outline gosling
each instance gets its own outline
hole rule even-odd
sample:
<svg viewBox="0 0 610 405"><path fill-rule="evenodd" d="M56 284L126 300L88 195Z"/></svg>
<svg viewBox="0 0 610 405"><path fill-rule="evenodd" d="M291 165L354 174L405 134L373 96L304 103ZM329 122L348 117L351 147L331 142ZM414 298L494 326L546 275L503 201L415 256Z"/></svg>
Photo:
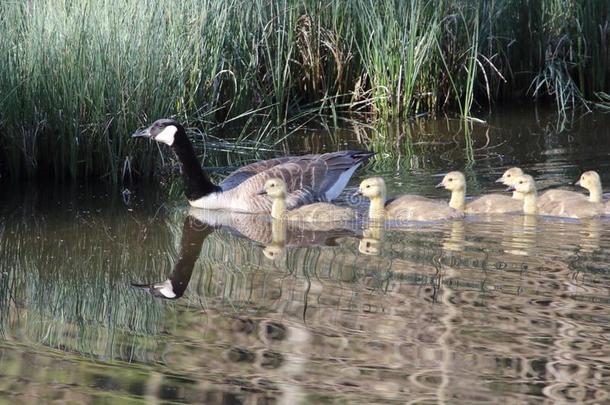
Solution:
<svg viewBox="0 0 610 405"><path fill-rule="evenodd" d="M381 177L374 177L363 180L359 187L359 192L366 197L370 199L370 204L368 216L370 220L425 221L433 221L462 218L464 213L457 210L442 202L419 196L411 195L403 195L386 202L387 194L385 182Z"/></svg>
<svg viewBox="0 0 610 405"><path fill-rule="evenodd" d="M581 193L572 191L555 189L544 192L540 197L537 204L541 207L552 206L557 203L561 203L569 199L575 199L583 201L588 201L592 203L602 203L602 186L599 174L595 171L585 171L574 185L582 187L589 191L589 195L588 200L586 195Z"/></svg>
<svg viewBox="0 0 610 405"><path fill-rule="evenodd" d="M436 187L443 187L451 192L451 197L449 206L457 210L465 212L467 214L494 214L520 212L522 209L522 201L523 195L515 191L513 197L497 194L486 195L475 199L467 204L465 203L466 187L466 180L464 174L458 171L454 171L447 174L443 179ZM511 183L519 176L515 176L515 169L522 173L520 169L514 168L506 171L502 178L497 180L507 183Z"/></svg>
<svg viewBox="0 0 610 405"><path fill-rule="evenodd" d="M264 186L264 190L259 194L266 194L272 199L271 218L291 221L312 222L334 222L349 221L355 219L355 213L352 209L345 207L340 207L333 204L320 202L302 206L292 210L288 211L286 205L287 189L286 184L282 179L276 178L272 178L267 180Z"/></svg>
<svg viewBox="0 0 610 405"><path fill-rule="evenodd" d="M597 217L604 214L604 204L593 202L576 198L562 200L550 205L541 206L538 203L537 193L534 179L528 175L523 175L516 179L516 183L512 186L515 190L524 194L523 207L524 214L531 215L539 214L549 216L561 217L579 219Z"/></svg>
<svg viewBox="0 0 610 405"><path fill-rule="evenodd" d="M521 168L517 167L513 167L506 170L500 178L496 180L496 183L500 183L509 187L513 185L516 179L520 176L525 174ZM512 198L519 200L523 200L523 195L517 191L513 191Z"/></svg>

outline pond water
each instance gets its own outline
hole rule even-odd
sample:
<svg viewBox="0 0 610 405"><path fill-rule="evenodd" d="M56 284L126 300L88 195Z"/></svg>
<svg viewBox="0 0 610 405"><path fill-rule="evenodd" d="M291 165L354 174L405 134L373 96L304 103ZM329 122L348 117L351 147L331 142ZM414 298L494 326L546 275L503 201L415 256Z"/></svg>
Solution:
<svg viewBox="0 0 610 405"><path fill-rule="evenodd" d="M265 218L244 215L228 216L187 209L181 198L170 203L149 190L133 190L130 194L84 186L58 190L38 187L3 193L0 208L0 395L8 402L153 402L242 404L346 402L411 403L569 402L578 403L609 403L610 359L610 219L575 221L519 216L471 217L461 221L406 226L382 230L357 223L337 229L316 230L279 225ZM440 173L459 168L467 173L471 195L500 190L494 181L507 167L518 165L535 176L541 188L571 185L583 170L596 168L605 182L610 185L610 115L588 115L560 134L552 116L540 118L531 111L512 111L487 117L486 124L473 124L470 151L458 121L446 120L415 122L401 129L401 158L388 156L358 172L343 196L351 194L361 179L372 174L385 176L391 193L410 192L446 199L447 193L433 188ZM286 148L293 153L357 146L363 132L343 131L328 139L314 133L295 137ZM160 297L174 294L174 301Z"/></svg>

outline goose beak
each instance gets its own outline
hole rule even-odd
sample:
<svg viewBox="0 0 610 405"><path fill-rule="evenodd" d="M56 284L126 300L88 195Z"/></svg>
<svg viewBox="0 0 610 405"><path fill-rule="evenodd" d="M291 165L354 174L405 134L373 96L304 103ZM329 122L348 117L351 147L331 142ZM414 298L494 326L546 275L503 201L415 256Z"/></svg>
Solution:
<svg viewBox="0 0 610 405"><path fill-rule="evenodd" d="M438 183L435 187L435 188L439 188L444 187L443 182Z"/></svg>
<svg viewBox="0 0 610 405"><path fill-rule="evenodd" d="M255 194L258 195L266 195L268 194L266 190L261 190L263 191L259 191L258 193Z"/></svg>
<svg viewBox="0 0 610 405"><path fill-rule="evenodd" d="M504 181L505 180L501 177L502 178L498 178L497 180L494 181L497 183L503 183Z"/></svg>
<svg viewBox="0 0 610 405"><path fill-rule="evenodd" d="M581 183L579 179L578 181L574 183L574 185L579 186L581 186Z"/></svg>
<svg viewBox="0 0 610 405"><path fill-rule="evenodd" d="M138 130L131 135L134 138L143 137L147 137L148 139L151 135L150 133L150 129L149 127L147 128Z"/></svg>

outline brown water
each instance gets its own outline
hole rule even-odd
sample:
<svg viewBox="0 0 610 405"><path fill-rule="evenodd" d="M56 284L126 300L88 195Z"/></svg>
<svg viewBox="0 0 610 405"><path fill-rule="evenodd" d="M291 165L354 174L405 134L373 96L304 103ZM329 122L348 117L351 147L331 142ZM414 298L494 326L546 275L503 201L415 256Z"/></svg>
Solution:
<svg viewBox="0 0 610 405"><path fill-rule="evenodd" d="M0 397L2 402L196 402L234 404L347 402L412 403L606 403L610 402L610 253L610 219L571 221L548 218L528 219L518 215L493 218L473 217L450 223L416 224L381 231L358 223L328 231L279 226L261 217L214 215L187 209L181 200L164 203L153 193L135 189L130 195L87 188L53 191L37 188L5 193L0 208ZM536 121L530 112L514 112L490 117L487 125L475 124L472 133L474 148L468 153L458 122L443 120L416 124L400 131L414 139L403 146L401 159L388 156L356 175L345 195L353 191L358 180L373 173L387 178L392 193L409 191L445 199L447 194L432 187L439 181L433 175L459 168L467 172L472 194L499 189L493 181L507 167L518 165L533 173L541 187L572 184L583 170L597 168L606 184L610 184L610 116L591 115L558 134L552 118ZM304 148L320 150L338 148L318 134L303 134L288 147L292 153ZM342 132L333 139L341 146L358 144L353 132ZM171 284L178 299L168 301L157 296ZM131 286L135 284L156 284L156 290Z"/></svg>

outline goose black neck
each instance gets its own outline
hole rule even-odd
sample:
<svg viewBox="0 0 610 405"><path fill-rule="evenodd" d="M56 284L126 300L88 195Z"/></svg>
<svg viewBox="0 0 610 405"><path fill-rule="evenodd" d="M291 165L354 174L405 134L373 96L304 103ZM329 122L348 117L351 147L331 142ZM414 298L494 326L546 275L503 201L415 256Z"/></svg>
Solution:
<svg viewBox="0 0 610 405"><path fill-rule="evenodd" d="M185 186L185 192L187 199L191 201L196 200L211 193L221 191L220 187L213 184L204 172L197 158L192 145L185 133L184 129L179 128L176 134L172 147L182 166L182 175Z"/></svg>
<svg viewBox="0 0 610 405"><path fill-rule="evenodd" d="M195 263L199 256L201 251L202 245L207 236L214 231L213 227L197 220L189 215L185 220L182 233L180 255L169 278L176 298L180 298L184 293L189 284Z"/></svg>

